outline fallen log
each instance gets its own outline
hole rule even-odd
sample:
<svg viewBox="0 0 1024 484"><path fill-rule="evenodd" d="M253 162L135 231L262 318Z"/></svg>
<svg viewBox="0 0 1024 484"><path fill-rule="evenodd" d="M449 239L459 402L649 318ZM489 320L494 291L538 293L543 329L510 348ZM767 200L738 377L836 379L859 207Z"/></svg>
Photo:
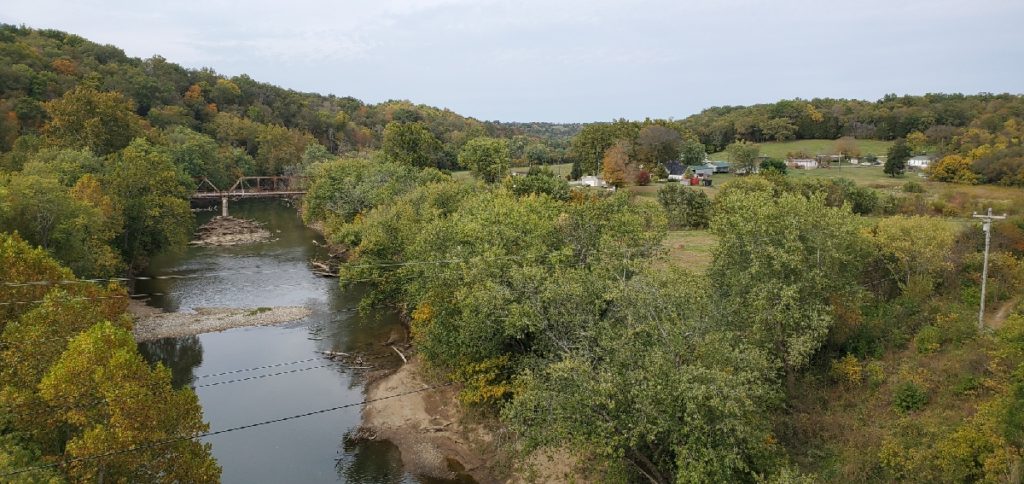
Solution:
<svg viewBox="0 0 1024 484"><path fill-rule="evenodd" d="M395 346L392 345L391 348L400 356L403 361L403 363L408 363L407 359L406 358L402 352L398 350Z"/></svg>

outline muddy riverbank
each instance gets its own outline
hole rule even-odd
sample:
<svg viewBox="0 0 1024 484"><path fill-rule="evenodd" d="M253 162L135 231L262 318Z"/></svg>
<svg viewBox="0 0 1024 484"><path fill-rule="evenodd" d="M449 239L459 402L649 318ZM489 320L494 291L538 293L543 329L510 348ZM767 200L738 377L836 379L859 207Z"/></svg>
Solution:
<svg viewBox="0 0 1024 484"><path fill-rule="evenodd" d="M412 473L442 479L455 479L462 475L468 475L478 482L501 482L491 465L497 460L496 440L492 431L483 424L468 423L457 397L459 387L452 384L396 398L377 400L392 395L402 394L438 385L425 379L419 357L413 357L410 361L391 374L368 385L366 395L369 402L363 409L363 423L358 436L367 440L388 440L399 448L405 468Z"/></svg>

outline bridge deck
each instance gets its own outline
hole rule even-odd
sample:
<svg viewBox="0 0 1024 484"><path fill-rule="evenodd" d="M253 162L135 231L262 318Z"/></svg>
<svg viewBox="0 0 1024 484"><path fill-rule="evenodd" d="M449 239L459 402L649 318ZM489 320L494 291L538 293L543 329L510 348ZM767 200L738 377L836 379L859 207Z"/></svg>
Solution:
<svg viewBox="0 0 1024 484"><path fill-rule="evenodd" d="M229 198L249 198L272 197L294 196L306 194L306 191L227 191L223 192L197 192L191 195L191 199L218 199L226 197Z"/></svg>

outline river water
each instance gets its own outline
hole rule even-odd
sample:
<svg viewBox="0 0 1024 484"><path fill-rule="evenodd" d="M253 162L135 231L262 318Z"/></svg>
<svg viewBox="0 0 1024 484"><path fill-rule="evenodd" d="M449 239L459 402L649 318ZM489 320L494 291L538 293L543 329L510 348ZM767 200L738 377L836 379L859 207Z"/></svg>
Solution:
<svg viewBox="0 0 1024 484"><path fill-rule="evenodd" d="M304 306L314 311L308 318L280 326L238 329L183 338L171 338L140 344L140 350L152 362L159 361L172 369L175 385L194 385L212 431L291 416L364 400L364 370L352 370L318 357L323 350L368 354L376 366L397 366L401 360L382 344L398 322L397 315L386 312L365 316L349 309L359 304L358 290L342 291L336 280L317 277L310 273L307 260L323 251L312 242L323 238L303 225L295 210L278 201L254 201L232 202L230 215L264 222L276 240L268 243L236 247L190 248L182 254L157 257L146 275L177 275L186 277L137 282L136 293L168 293L146 301L149 305L169 311L185 311L201 307L233 307ZM403 471L398 449L386 441L349 445L343 437L359 426L361 406L326 413L218 435L206 439L223 470L222 479L224 483L285 482L318 483L352 482L361 483L429 482ZM200 225L216 214L207 212L197 216ZM252 371L236 371L273 365L281 365Z"/></svg>

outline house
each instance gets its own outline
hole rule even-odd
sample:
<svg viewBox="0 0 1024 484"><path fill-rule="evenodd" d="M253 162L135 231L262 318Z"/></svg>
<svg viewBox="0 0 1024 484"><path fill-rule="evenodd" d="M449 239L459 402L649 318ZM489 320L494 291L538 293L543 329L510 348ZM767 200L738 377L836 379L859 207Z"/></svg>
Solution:
<svg viewBox="0 0 1024 484"><path fill-rule="evenodd" d="M710 177L715 171L715 167L710 167L706 165L691 165L686 167L686 171L690 172L691 174L700 178Z"/></svg>
<svg viewBox="0 0 1024 484"><path fill-rule="evenodd" d="M790 168L799 169L811 169L818 168L819 164L817 159L809 158L791 158L787 160L787 164Z"/></svg>
<svg viewBox="0 0 1024 484"><path fill-rule="evenodd" d="M682 180L684 177L686 171L686 167L678 160L675 160L664 163L664 167L668 175L667 178L670 180Z"/></svg>
<svg viewBox="0 0 1024 484"><path fill-rule="evenodd" d="M591 187L604 188L609 187L604 180L597 176L588 175L582 177L576 181L570 182L570 185L577 186L584 186Z"/></svg>
<svg viewBox="0 0 1024 484"><path fill-rule="evenodd" d="M731 163L723 161L716 161L710 160L705 162L705 165L714 169L713 173L730 173Z"/></svg>
<svg viewBox="0 0 1024 484"><path fill-rule="evenodd" d="M908 169L919 170L924 170L930 166L934 159L933 157L925 155L919 155L911 158L907 161L906 165Z"/></svg>

